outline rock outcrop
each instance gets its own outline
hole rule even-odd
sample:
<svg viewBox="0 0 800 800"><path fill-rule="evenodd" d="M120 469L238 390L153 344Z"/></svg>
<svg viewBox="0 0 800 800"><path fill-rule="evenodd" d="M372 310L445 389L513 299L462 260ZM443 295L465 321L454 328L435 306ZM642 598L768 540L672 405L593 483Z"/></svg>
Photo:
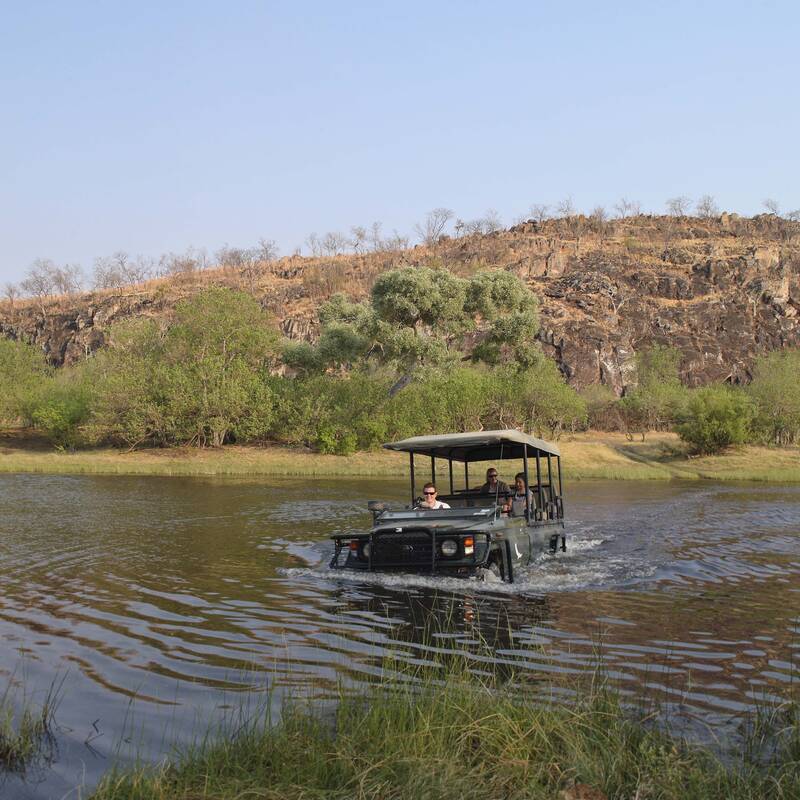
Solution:
<svg viewBox="0 0 800 800"><path fill-rule="evenodd" d="M465 275L484 268L504 268L523 278L541 299L541 345L557 362L570 383L577 388L601 382L620 394L631 381L634 353L652 343L667 344L681 349L683 378L692 386L719 380L747 382L756 356L780 348L800 345L800 225L766 215L750 219L725 214L716 220L641 217L598 225L583 217L539 223L530 221L506 231L457 239L445 238L435 247L418 247L404 251L319 259L291 257L263 267L256 282L229 268L159 281L122 291L54 299L42 304L30 302L0 305L0 336L25 339L40 346L54 365L78 362L107 343L111 326L121 320L144 317L167 321L176 302L207 284L225 284L252 291L288 338L313 340L319 331L316 311L322 301L337 291L364 298L377 273L401 265L436 264Z"/></svg>

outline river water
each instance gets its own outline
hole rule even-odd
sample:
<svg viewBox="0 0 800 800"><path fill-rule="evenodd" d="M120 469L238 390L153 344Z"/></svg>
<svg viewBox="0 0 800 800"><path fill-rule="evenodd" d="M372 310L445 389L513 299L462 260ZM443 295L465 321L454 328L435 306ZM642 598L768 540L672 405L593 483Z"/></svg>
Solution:
<svg viewBox="0 0 800 800"><path fill-rule="evenodd" d="M800 660L800 487L666 482L591 482L567 486L568 553L542 557L513 585L426 578L349 576L327 570L331 531L368 526L367 499L406 500L404 481L331 480L307 482L170 478L1 475L0 488L0 692L36 705L55 681L59 688L54 741L25 774L0 777L0 798L81 797L112 764L160 758L254 696L277 704L286 692L330 698L342 681L350 683L378 674L384 656L392 650L423 661L448 648L487 654L537 686L548 687L601 665L624 692L657 701L661 716L679 719L686 734L701 740L734 740L742 715L791 691Z"/></svg>

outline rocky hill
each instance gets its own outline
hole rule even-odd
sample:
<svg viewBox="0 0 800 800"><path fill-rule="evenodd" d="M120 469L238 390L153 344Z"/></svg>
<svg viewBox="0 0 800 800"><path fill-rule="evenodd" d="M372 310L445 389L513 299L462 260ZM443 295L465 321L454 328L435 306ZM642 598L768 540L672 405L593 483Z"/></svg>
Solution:
<svg viewBox="0 0 800 800"><path fill-rule="evenodd" d="M443 237L434 245L403 250L312 258L295 256L243 268L231 266L170 276L126 289L0 304L0 335L28 340L42 347L53 364L74 363L106 344L112 323L139 316L168 318L176 302L204 285L221 284L251 291L274 316L286 337L314 339L318 329L316 308L334 292L343 291L356 298L366 296L375 277L383 270L405 265L440 265L463 275L485 268L501 268L521 276L541 299L541 343L575 388L602 382L619 394L629 382L633 355L644 345L661 342L681 349L683 378L692 386L716 380L748 381L755 356L781 347L800 346L800 224L769 215L747 218L727 214L711 219L640 216L611 222L580 216L564 219L526 222L506 230L457 238Z"/></svg>

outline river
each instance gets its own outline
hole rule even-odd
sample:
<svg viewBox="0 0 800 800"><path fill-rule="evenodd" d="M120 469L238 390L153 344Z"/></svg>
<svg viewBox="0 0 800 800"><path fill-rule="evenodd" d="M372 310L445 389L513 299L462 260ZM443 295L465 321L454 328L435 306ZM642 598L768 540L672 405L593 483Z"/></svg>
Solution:
<svg viewBox="0 0 800 800"><path fill-rule="evenodd" d="M113 763L158 759L255 696L278 704L285 692L329 698L343 681L351 684L379 673L383 657L392 650L423 661L442 649L480 650L542 688L601 666L625 693L656 701L662 718L678 719L685 734L705 741L734 740L741 717L757 704L781 699L798 678L800 615L800 487L666 482L588 482L566 486L567 553L543 557L511 585L427 578L349 576L327 570L331 531L367 526L367 499L406 500L404 481L334 480L301 481L29 475L0 475L0 692L37 704L55 681L59 688L54 741L24 775L0 776L0 798L78 797L75 786L91 787Z"/></svg>

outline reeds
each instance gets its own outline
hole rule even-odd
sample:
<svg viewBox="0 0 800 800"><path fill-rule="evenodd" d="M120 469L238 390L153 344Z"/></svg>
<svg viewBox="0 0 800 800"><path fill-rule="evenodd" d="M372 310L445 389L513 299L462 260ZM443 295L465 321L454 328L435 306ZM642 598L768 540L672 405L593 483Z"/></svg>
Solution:
<svg viewBox="0 0 800 800"><path fill-rule="evenodd" d="M173 798L348 798L374 799L435 798L461 800L501 798L552 798L598 800L605 798L703 798L795 798L800 796L800 776L797 709L784 710L779 720L763 717L757 727L757 737L775 744L765 759L762 748L742 748L741 757L725 765L708 751L690 746L632 713L598 673L576 693L573 703L565 704L530 691L495 672L469 672L466 660L457 659L412 669L395 663L383 673L388 677L361 691L343 692L334 711L297 701L287 703L276 725L268 713L256 715L220 739L207 738L176 756L171 764L107 775L92 797L96 800L167 800Z"/></svg>
<svg viewBox="0 0 800 800"><path fill-rule="evenodd" d="M50 687L43 702L37 708L24 697L20 704L13 702L10 693L12 684L10 681L0 699L0 772L24 773L32 763L43 758L47 760L53 747L54 739L52 731L53 720L58 701L58 688L55 684Z"/></svg>

